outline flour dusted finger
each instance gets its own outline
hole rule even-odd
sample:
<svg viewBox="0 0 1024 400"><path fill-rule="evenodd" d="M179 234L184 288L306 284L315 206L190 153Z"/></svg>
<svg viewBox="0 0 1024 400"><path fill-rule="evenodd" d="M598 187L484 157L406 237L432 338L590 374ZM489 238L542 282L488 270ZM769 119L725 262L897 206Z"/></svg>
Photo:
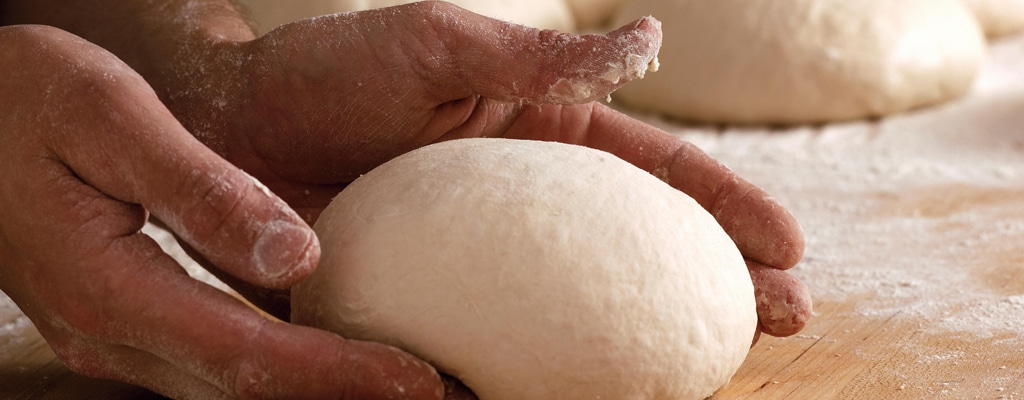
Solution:
<svg viewBox="0 0 1024 400"><path fill-rule="evenodd" d="M440 400L443 390L440 380L432 367L410 355L385 345L344 339L328 332L269 320L229 295L189 277L180 270L174 260L164 253L152 239L140 233L115 240L104 253L82 260L83 267L95 271L95 286L118 295L95 300L102 305L71 314L66 323L78 333L99 342L120 344L141 350L168 361L180 370L203 379L216 388L234 398L339 398L347 400L381 400L397 398L420 400ZM126 266L139 274L125 275L102 267L114 264Z"/></svg>
<svg viewBox="0 0 1024 400"><path fill-rule="evenodd" d="M80 123L64 119L79 117L73 113L46 119L53 126L47 141L55 155L83 181L105 195L125 203L140 205L160 219L181 238L220 268L250 283L277 288L286 287L307 274L316 264L320 249L311 230L291 208L254 178L223 159L191 135L171 114L144 79L110 54L81 39L65 33L65 37L42 55L59 64L64 53L83 54L76 60L79 79L72 85L53 85L55 93L92 98L91 117L98 127L86 132L76 131Z"/></svg>
<svg viewBox="0 0 1024 400"><path fill-rule="evenodd" d="M400 53L409 63L391 66L397 71L409 69L427 82L430 95L439 103L477 95L510 102L577 104L605 98L609 93L631 81L642 78L650 69L656 69L658 52L661 46L661 24L657 19L647 17L626 23L619 29L605 35L579 35L550 30L542 30L486 17L442 1L426 1L396 7L323 17L282 27L267 37L301 36L316 40L323 35L321 27L333 24L345 27L343 37L392 37L403 46L388 42L366 43L380 54Z"/></svg>
<svg viewBox="0 0 1024 400"><path fill-rule="evenodd" d="M789 336L797 333L802 330L811 317L813 312L812 301L807 287L788 272L765 266L749 260L747 264L755 289L755 294L760 325L763 331L770 335L780 337Z"/></svg>
<svg viewBox="0 0 1024 400"><path fill-rule="evenodd" d="M174 399L219 400L228 400L232 398L210 383L181 369L166 361L143 351L120 345L112 344L92 343L81 340L60 340L51 337L50 344L58 357L66 366L76 373L95 378L114 380L143 387Z"/></svg>

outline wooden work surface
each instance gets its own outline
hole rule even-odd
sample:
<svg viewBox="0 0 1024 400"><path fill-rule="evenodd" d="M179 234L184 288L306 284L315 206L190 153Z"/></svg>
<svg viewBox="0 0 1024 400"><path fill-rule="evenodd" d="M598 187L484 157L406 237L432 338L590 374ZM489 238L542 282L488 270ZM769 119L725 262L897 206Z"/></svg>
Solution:
<svg viewBox="0 0 1024 400"><path fill-rule="evenodd" d="M754 348L734 380L715 396L724 399L1024 399L1024 171L1024 36L997 42L979 82L969 96L954 103L871 122L856 122L786 129L685 127L651 118L652 122L689 138L774 195L799 217L809 238L806 259L794 272L808 284L814 295L817 316L802 334L787 339L765 338ZM141 399L158 397L138 388L80 377L65 370L24 316L0 295L0 399Z"/></svg>

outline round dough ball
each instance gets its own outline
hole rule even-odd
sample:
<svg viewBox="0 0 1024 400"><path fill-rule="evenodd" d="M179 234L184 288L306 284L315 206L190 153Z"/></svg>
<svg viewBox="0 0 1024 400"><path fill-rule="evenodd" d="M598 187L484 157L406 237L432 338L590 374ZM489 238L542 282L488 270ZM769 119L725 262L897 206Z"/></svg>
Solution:
<svg viewBox="0 0 1024 400"><path fill-rule="evenodd" d="M605 27L610 21L615 12L625 0L566 0L571 10L579 29L599 29Z"/></svg>
<svg viewBox="0 0 1024 400"><path fill-rule="evenodd" d="M257 26L257 30L261 34L285 24L306 18L341 12L358 11L414 3L418 0L297 0L293 1L271 0L242 0L248 7ZM543 29L555 29L568 32L575 30L575 23L568 7L563 0L448 0L449 2L481 15Z"/></svg>
<svg viewBox="0 0 1024 400"><path fill-rule="evenodd" d="M746 356L756 325L754 290L740 252L718 224L697 202L651 175L605 152L566 144L498 139L465 139L431 145L396 158L355 181L332 202L314 226L322 245L321 263L313 275L292 290L293 318L297 323L321 327L347 337L384 342L403 348L459 378L483 400L666 399L703 399L728 381Z"/></svg>
<svg viewBox="0 0 1024 400"><path fill-rule="evenodd" d="M987 35L993 37L1001 36L1017 32L1024 30L1024 0L964 0L967 5L975 15Z"/></svg>
<svg viewBox="0 0 1024 400"><path fill-rule="evenodd" d="M662 71L621 88L617 97L633 106L691 120L734 123L802 123L832 121L885 115L952 99L968 91L978 72L985 50L984 38L969 10L958 0L755 0L635 0L624 5L616 21L621 23L650 13L664 22L664 44L660 55Z"/></svg>

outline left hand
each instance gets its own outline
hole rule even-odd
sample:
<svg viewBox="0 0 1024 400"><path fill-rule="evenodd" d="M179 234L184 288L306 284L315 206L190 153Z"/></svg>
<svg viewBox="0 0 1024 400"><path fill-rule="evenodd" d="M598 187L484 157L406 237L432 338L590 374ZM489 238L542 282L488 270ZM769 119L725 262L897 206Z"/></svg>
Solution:
<svg viewBox="0 0 1024 400"><path fill-rule="evenodd" d="M795 218L764 192L687 142L594 102L643 73L661 46L660 22L648 16L607 35L576 35L533 29L480 16L447 3L430 1L389 8L321 17L289 24L250 42L215 43L186 61L197 68L181 74L180 88L164 88L165 101L187 128L228 160L260 179L311 223L335 195L359 175L400 154L437 141L470 137L498 137L555 141L577 144L607 151L646 170L694 198L718 220L748 260L757 293L761 330L780 337L798 332L810 316L810 297L802 283L783 271L801 260L805 242ZM257 303L280 315L286 314L285 297L228 282Z"/></svg>

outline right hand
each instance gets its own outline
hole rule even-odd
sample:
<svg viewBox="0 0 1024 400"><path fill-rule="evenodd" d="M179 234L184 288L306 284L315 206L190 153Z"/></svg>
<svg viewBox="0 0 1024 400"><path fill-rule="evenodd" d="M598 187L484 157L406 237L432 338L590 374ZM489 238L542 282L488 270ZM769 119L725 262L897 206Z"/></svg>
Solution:
<svg viewBox="0 0 1024 400"><path fill-rule="evenodd" d="M245 398L440 399L445 388L432 367L394 348L376 343L346 340L327 332L268 320L230 296L193 279L140 230L151 212L215 265L242 280L264 287L285 288L309 274L319 259L319 246L312 231L285 203L193 138L162 104L147 83L112 54L64 31L40 26L0 27L0 149L0 288L18 304L63 362L76 372L143 386L174 398Z"/></svg>
<svg viewBox="0 0 1024 400"><path fill-rule="evenodd" d="M394 157L430 143L465 137L496 137L564 142L607 151L649 172L698 201L722 225L746 259L755 286L760 330L775 336L790 336L801 330L811 315L811 299L805 286L785 270L797 264L804 252L804 237L794 217L764 191L746 181L694 145L660 129L593 102L640 75L626 66L646 68L662 44L660 22L645 17L606 35L577 35L533 29L481 16L444 2L427 1L389 8L326 16L290 23L251 41L208 40L155 58L168 60L156 84L179 120L232 163L258 177L311 223L347 183ZM275 316L286 319L288 295L256 288L223 275L222 280Z"/></svg>

